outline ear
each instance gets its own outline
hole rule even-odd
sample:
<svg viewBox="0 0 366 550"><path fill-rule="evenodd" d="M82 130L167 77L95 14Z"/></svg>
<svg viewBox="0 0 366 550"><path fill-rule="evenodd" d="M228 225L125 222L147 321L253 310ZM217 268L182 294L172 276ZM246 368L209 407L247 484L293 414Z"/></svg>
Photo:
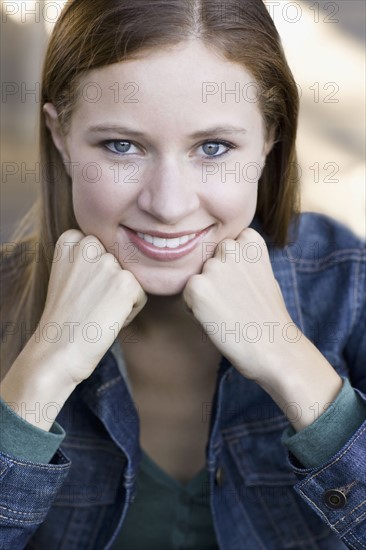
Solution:
<svg viewBox="0 0 366 550"><path fill-rule="evenodd" d="M56 109L53 104L48 102L43 105L43 112L45 116L45 121L46 125L50 131L54 145L60 153L62 158L65 165L66 171L68 172L67 166L70 161L69 155L64 134L63 133L61 127Z"/></svg>

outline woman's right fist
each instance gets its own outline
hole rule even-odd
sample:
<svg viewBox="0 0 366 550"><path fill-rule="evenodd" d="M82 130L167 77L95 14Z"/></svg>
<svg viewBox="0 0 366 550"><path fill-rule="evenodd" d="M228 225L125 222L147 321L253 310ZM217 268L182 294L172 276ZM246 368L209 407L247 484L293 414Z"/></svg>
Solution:
<svg viewBox="0 0 366 550"><path fill-rule="evenodd" d="M80 230L72 229L63 233L57 241L54 253L45 306L38 327L40 338L39 342L47 356L64 357L64 374L77 384L90 376L103 356L116 338L121 329L128 325L146 304L147 296L139 283L131 272L123 269L113 254L107 252L102 243L93 235L85 236Z"/></svg>

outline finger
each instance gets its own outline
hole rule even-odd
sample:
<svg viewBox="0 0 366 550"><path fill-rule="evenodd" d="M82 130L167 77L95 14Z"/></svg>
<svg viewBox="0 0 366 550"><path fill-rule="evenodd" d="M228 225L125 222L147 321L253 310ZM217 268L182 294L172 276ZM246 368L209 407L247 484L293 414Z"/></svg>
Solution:
<svg viewBox="0 0 366 550"><path fill-rule="evenodd" d="M79 230L77 229L69 229L61 234L57 242L61 244L63 243L67 243L74 244L79 243L85 236L86 235Z"/></svg>
<svg viewBox="0 0 366 550"><path fill-rule="evenodd" d="M193 274L188 280L182 293L183 299L185 303L187 308L192 312L194 304L198 297L205 293L205 277L201 274Z"/></svg>
<svg viewBox="0 0 366 550"><path fill-rule="evenodd" d="M244 259L248 259L249 262L255 264L262 259L269 264L271 263L270 256L267 243L260 233L253 229L248 227L239 234L237 240L240 244L241 250L241 254Z"/></svg>
<svg viewBox="0 0 366 550"><path fill-rule="evenodd" d="M138 300L123 324L122 328L126 328L137 316L146 304L147 300L147 296L143 291L143 295L139 296Z"/></svg>
<svg viewBox="0 0 366 550"><path fill-rule="evenodd" d="M147 302L148 298L143 288L132 273L128 271L125 272L125 277L130 276L132 285L134 289L137 289L134 300L133 307L128 319L132 319L137 316L139 312L143 309Z"/></svg>
<svg viewBox="0 0 366 550"><path fill-rule="evenodd" d="M264 243L265 245L265 241L263 238L261 234L254 229L250 227L247 227L241 231L236 239L237 241L250 242L258 242L259 244Z"/></svg>
<svg viewBox="0 0 366 550"><path fill-rule="evenodd" d="M134 306L138 311L139 312L146 304L147 300L147 296L145 292L141 286L140 289L138 293L137 299Z"/></svg>
<svg viewBox="0 0 366 550"><path fill-rule="evenodd" d="M56 243L54 249L54 262L56 257L58 259L62 258L70 260L68 261L73 261L75 250L85 236L82 232L76 229L69 229L61 234Z"/></svg>
<svg viewBox="0 0 366 550"><path fill-rule="evenodd" d="M238 257L254 261L255 258L259 259L262 257L269 257L266 240L255 230L253 228L247 227L240 232L236 239L232 238L227 238L219 242L214 252L213 258L216 258L222 261L228 257L233 259Z"/></svg>

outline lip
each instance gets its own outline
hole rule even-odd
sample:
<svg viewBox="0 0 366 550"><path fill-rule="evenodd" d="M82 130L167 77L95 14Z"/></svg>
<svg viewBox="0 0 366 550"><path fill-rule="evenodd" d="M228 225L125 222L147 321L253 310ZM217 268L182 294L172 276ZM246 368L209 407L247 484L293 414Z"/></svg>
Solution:
<svg viewBox="0 0 366 550"><path fill-rule="evenodd" d="M132 231L136 233L141 233L149 235L155 237L170 239L182 237L188 235L199 233L199 231L197 230L191 230L183 232L177 233L171 233L155 232L151 232L147 230L133 229L127 226L123 226L123 227Z"/></svg>
<svg viewBox="0 0 366 550"><path fill-rule="evenodd" d="M174 249L164 248L158 248L139 237L135 231L125 226L121 225L120 227L126 232L131 242L135 244L140 251L145 255L153 259L161 261L170 261L178 259L192 252L203 238L209 232L213 225L210 226L198 233L195 238L194 238L187 243ZM190 233L183 233L179 236L187 235ZM159 235L153 234L153 235L160 236Z"/></svg>

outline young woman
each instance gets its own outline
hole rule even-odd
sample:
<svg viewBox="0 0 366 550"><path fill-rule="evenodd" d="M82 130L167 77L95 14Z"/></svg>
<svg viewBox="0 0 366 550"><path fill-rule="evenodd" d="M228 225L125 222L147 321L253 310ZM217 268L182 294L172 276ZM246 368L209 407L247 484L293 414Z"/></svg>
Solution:
<svg viewBox="0 0 366 550"><path fill-rule="evenodd" d="M75 0L67 5L55 27L44 64L40 118L42 197L27 219L37 223L33 234L28 235L25 223L3 249L1 430L0 467L1 500L0 529L1 548L64 549L281 549L286 548L319 549L364 548L366 543L366 486L365 260L364 243L336 220L311 213L299 214L295 145L298 108L297 88L285 59L278 34L262 1L116 0Z"/></svg>

